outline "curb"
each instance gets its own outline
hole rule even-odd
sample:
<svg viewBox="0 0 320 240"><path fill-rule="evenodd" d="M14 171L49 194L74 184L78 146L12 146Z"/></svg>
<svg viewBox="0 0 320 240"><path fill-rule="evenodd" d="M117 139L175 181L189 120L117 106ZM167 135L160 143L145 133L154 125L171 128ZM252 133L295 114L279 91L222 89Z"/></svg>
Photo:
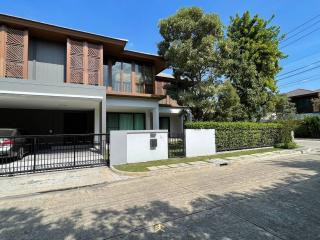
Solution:
<svg viewBox="0 0 320 240"><path fill-rule="evenodd" d="M110 166L110 170L117 174L124 176L139 177L143 177L150 176L150 172L152 171L142 172L136 172L122 171L117 169L112 166Z"/></svg>

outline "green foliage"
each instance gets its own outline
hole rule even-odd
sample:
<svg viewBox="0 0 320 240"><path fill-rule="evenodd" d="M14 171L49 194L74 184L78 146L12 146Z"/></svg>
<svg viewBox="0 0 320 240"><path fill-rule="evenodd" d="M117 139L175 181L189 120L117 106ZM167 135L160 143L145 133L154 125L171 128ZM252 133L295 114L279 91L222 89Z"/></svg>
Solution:
<svg viewBox="0 0 320 240"><path fill-rule="evenodd" d="M276 148L290 149L294 149L298 147L298 145L293 141L289 141L291 142L284 143L280 143L275 145Z"/></svg>
<svg viewBox="0 0 320 240"><path fill-rule="evenodd" d="M301 121L297 121L298 123L295 129L295 135L296 137L315 138L320 138L320 117L313 116L315 117L307 117L303 120Z"/></svg>
<svg viewBox="0 0 320 240"><path fill-rule="evenodd" d="M200 8L194 7L189 8L182 8L174 15L160 21L159 26L163 39L158 45L159 55L163 56L166 61L167 67L172 68L175 79L168 89L168 93L172 98L177 100L179 104L190 107L192 113L195 119L206 119L214 113L215 99L215 67L219 64L217 50L218 42L223 39L223 26L218 16L214 14L205 14Z"/></svg>
<svg viewBox="0 0 320 240"><path fill-rule="evenodd" d="M158 45L158 52L166 61L167 67L172 68L175 79L167 88L168 94L180 104L189 107L195 120L235 121L244 120L259 121L269 113L278 110L279 116L283 119L288 116L286 112L291 110L284 98L277 98L277 89L275 77L281 70L279 61L286 56L279 50L279 42L282 38L279 27L275 26L269 26L272 19L268 20L263 19L256 15L251 17L248 11L241 16L232 17L225 37L223 25L216 14L204 13L200 8L193 7L181 9L174 15L160 21L159 28L163 39Z"/></svg>
<svg viewBox="0 0 320 240"><path fill-rule="evenodd" d="M315 112L320 112L320 98L316 98L312 99L313 108Z"/></svg>
<svg viewBox="0 0 320 240"><path fill-rule="evenodd" d="M217 100L217 95L218 89L216 85L209 82L200 82L192 87L192 91L181 91L179 94L179 101L188 107L191 111L195 120L200 120L198 119L207 120L212 119L216 112Z"/></svg>
<svg viewBox="0 0 320 240"><path fill-rule="evenodd" d="M275 107L276 119L279 120L292 120L296 112L296 108L294 103L290 102L287 95L285 94L280 94L276 96L275 103Z"/></svg>
<svg viewBox="0 0 320 240"><path fill-rule="evenodd" d="M279 41L284 37L279 35L281 30L276 26L269 26L272 19L268 20L263 19L256 15L251 17L248 11L241 16L237 15L231 18L230 24L227 30L227 37L225 41L221 43L220 50L222 62L220 70L225 77L230 80L240 98L240 102L249 120L254 120L258 121L268 113L274 110L275 97L277 90L275 76L280 72L281 68L279 64L280 60L286 56L279 50Z"/></svg>
<svg viewBox="0 0 320 240"><path fill-rule="evenodd" d="M217 121L236 121L246 119L246 117L241 104L240 103L240 99L236 91L236 90L229 81L225 81L220 87L217 96L218 100L217 104L215 117L211 119L213 119Z"/></svg>
<svg viewBox="0 0 320 240"><path fill-rule="evenodd" d="M291 132L284 130L284 124L278 123L267 123L245 122L189 122L185 124L186 128L195 129L216 129L216 145L218 151L239 149L272 146L283 142L287 139L291 139Z"/></svg>

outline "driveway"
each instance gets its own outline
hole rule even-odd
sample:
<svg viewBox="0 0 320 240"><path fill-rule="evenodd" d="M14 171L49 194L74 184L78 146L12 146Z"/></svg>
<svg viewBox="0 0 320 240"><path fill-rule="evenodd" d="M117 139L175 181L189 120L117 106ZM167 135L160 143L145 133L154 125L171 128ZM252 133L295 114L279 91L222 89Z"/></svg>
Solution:
<svg viewBox="0 0 320 240"><path fill-rule="evenodd" d="M268 160L252 160L235 163L229 166L194 169L182 172L170 172L159 175L132 179L77 189L10 198L0 198L0 239L64 239L68 240L77 239L217 239L221 240L238 239L320 239L320 156L314 152L293 157Z"/></svg>

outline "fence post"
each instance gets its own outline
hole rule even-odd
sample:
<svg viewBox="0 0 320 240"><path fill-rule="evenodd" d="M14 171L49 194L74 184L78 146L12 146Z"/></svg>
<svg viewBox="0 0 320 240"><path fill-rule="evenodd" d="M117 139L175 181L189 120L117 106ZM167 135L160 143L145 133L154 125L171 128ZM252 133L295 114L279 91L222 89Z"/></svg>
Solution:
<svg viewBox="0 0 320 240"><path fill-rule="evenodd" d="M34 158L33 171L36 171L36 147L37 141L36 137L34 137L33 142L33 152Z"/></svg>
<svg viewBox="0 0 320 240"><path fill-rule="evenodd" d="M74 135L73 140L73 152L74 162L74 166L76 166L76 153L75 144L76 138Z"/></svg>

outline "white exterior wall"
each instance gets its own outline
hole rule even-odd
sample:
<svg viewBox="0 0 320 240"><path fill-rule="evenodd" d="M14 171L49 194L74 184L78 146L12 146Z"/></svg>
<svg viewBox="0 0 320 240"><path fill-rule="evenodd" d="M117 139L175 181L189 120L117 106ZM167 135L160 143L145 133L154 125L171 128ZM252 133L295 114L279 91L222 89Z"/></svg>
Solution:
<svg viewBox="0 0 320 240"><path fill-rule="evenodd" d="M127 162L127 132L125 131L110 131L110 146L109 144L110 150L110 165L115 165L126 164Z"/></svg>
<svg viewBox="0 0 320 240"><path fill-rule="evenodd" d="M215 138L215 130L213 129L186 129L185 132L185 143L186 157L203 156L216 154Z"/></svg>
<svg viewBox="0 0 320 240"><path fill-rule="evenodd" d="M135 131L110 131L110 165L117 165L121 164L143 162L157 160L168 159L168 134L166 130L146 130L142 131L139 130ZM150 134L155 134L155 138L157 139L157 147L154 149L150 149Z"/></svg>

